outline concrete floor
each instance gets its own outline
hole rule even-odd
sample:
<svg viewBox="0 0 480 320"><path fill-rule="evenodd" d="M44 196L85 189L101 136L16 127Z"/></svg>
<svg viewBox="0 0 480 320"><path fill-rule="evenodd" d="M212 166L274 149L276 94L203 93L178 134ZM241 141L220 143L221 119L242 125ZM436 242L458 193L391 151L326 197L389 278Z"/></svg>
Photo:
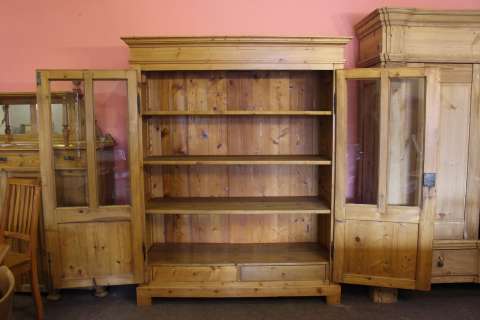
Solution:
<svg viewBox="0 0 480 320"><path fill-rule="evenodd" d="M398 303L387 305L374 304L369 301L367 288L356 286L343 286L342 304L337 306L327 306L322 298L234 299L155 299L152 307L135 307L135 290L133 286L113 287L109 289L109 295L104 298L95 298L90 290L62 290L62 300L55 302L45 302L47 319L113 319L118 320L129 319L194 320L192 319L224 320L303 319L307 320L332 319L338 320L345 319L400 319L404 320L451 319L480 319L480 285L467 284L465 285L436 285L431 292L400 291ZM34 318L34 307L30 296L21 294L15 296L14 307L14 320Z"/></svg>

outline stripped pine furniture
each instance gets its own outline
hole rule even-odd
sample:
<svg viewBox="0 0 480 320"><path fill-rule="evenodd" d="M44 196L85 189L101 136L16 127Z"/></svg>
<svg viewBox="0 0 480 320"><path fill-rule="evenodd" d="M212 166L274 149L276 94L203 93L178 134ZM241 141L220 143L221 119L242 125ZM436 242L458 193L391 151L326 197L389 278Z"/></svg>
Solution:
<svg viewBox="0 0 480 320"><path fill-rule="evenodd" d="M17 277L29 271L30 275L32 292L37 312L37 319L43 319L44 315L38 275L38 259L37 255L38 241L38 225L41 209L41 187L38 179L34 178L8 178L5 199L0 218L0 242L4 243L9 242L12 248L6 255L4 263Z"/></svg>

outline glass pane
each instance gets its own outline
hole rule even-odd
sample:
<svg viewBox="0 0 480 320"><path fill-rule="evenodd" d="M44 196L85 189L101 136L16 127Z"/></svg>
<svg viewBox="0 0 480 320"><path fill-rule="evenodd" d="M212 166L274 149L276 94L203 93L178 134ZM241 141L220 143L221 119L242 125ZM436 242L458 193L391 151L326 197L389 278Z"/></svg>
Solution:
<svg viewBox="0 0 480 320"><path fill-rule="evenodd" d="M378 196L379 139L380 125L380 79L349 79L347 83L348 114L347 119L347 161L348 165L347 184L347 195L346 202L360 204L377 204Z"/></svg>
<svg viewBox="0 0 480 320"><path fill-rule="evenodd" d="M423 162L424 136L425 82L424 78L396 78L391 80L390 91L389 126L388 189L388 203L394 205L418 206L420 202L421 181Z"/></svg>
<svg viewBox="0 0 480 320"><path fill-rule="evenodd" d="M52 119L53 131L54 135L61 135L63 134L64 106L63 104L53 103L51 104L52 112Z"/></svg>
<svg viewBox="0 0 480 320"><path fill-rule="evenodd" d="M98 196L100 205L124 205L130 203L130 177L128 157L128 93L126 80L113 80L103 81L94 81L93 85L94 99L94 104L97 138L97 152L96 156L98 180Z"/></svg>
<svg viewBox="0 0 480 320"><path fill-rule="evenodd" d="M61 207L78 206L88 206L87 163L86 156L85 123L84 86L83 81L50 81L50 92L69 92L71 99L65 100L65 104L60 107L58 102L52 99L52 109L53 147L57 206Z"/></svg>
<svg viewBox="0 0 480 320"><path fill-rule="evenodd" d="M6 105L0 105L0 135L6 134L7 125L10 132L10 134L28 134L32 133L32 119L31 110L32 106L28 104L10 104Z"/></svg>

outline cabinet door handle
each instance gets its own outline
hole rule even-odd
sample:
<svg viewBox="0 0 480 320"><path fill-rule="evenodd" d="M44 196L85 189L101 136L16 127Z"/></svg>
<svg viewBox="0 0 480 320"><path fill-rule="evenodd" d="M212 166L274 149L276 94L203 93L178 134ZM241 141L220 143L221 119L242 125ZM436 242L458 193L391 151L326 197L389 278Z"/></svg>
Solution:
<svg viewBox="0 0 480 320"><path fill-rule="evenodd" d="M437 267L442 268L444 265L444 259L442 257L438 257L437 263Z"/></svg>

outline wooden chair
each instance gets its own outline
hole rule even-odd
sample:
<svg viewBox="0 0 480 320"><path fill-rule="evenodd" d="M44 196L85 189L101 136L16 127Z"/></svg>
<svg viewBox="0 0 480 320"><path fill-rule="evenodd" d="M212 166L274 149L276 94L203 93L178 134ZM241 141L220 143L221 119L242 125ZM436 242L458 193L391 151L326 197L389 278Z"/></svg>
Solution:
<svg viewBox="0 0 480 320"><path fill-rule="evenodd" d="M7 320L11 318L11 314L15 282L14 277L10 270L5 266L0 266L0 320Z"/></svg>
<svg viewBox="0 0 480 320"><path fill-rule="evenodd" d="M38 224L41 207L41 192L39 180L35 178L8 178L7 183L7 187L4 202L4 206L0 215L0 242L10 242L10 250L5 257L4 264L11 269L15 277L30 271L31 285L32 294L34 299L37 313L37 319L43 319L43 308L39 286L38 273L37 248L38 236Z"/></svg>

